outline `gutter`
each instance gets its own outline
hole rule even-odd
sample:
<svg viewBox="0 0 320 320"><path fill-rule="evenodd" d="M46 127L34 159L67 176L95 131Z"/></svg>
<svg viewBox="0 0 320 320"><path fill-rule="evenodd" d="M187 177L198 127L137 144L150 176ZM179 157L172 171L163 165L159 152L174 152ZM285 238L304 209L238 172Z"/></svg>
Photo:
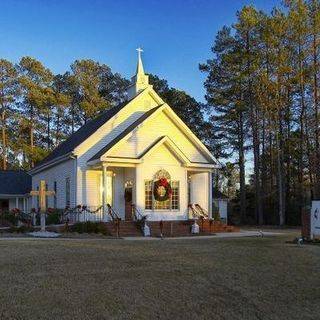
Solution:
<svg viewBox="0 0 320 320"><path fill-rule="evenodd" d="M21 197L19 198L26 197L30 197L30 194L28 193L24 194L0 194L0 199L4 198L9 199L7 198L12 198Z"/></svg>
<svg viewBox="0 0 320 320"><path fill-rule="evenodd" d="M48 169L58 164L66 161L70 159L76 159L76 157L73 152L70 152L62 156L56 158L43 164L44 165L40 165L28 171L29 174L32 175Z"/></svg>

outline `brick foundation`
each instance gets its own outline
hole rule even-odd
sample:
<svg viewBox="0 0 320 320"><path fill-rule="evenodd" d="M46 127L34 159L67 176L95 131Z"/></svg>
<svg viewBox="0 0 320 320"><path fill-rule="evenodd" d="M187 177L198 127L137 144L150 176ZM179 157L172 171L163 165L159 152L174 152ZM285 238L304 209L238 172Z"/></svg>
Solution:
<svg viewBox="0 0 320 320"><path fill-rule="evenodd" d="M301 236L304 238L310 238L310 210L305 209L302 211L301 218L301 225L302 223L301 232Z"/></svg>

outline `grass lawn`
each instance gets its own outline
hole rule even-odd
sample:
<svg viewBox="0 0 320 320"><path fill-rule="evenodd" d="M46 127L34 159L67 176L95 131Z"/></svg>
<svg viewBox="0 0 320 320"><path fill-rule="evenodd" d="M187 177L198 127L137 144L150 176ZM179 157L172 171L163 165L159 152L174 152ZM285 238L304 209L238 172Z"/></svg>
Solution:
<svg viewBox="0 0 320 320"><path fill-rule="evenodd" d="M183 319L320 319L320 246L307 245L300 247L284 242L288 239L292 240L295 235L263 238L177 240L149 241L95 240L26 240L20 239L0 241L0 319Z"/></svg>

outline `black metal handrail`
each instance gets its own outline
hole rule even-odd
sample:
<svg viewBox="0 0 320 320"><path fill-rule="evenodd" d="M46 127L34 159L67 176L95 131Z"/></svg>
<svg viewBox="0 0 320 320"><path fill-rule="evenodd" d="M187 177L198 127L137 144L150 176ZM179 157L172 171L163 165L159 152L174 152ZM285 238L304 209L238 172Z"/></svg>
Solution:
<svg viewBox="0 0 320 320"><path fill-rule="evenodd" d="M139 222L139 221L143 221L145 220L147 216L142 214L138 209L135 204L132 204L131 206L132 212L132 214L133 220Z"/></svg>
<svg viewBox="0 0 320 320"><path fill-rule="evenodd" d="M108 208L107 212L110 217L111 217L112 221L117 221L121 220L121 219L114 209L112 207L110 204L107 204L107 210Z"/></svg>
<svg viewBox="0 0 320 320"><path fill-rule="evenodd" d="M199 204L190 204L188 205L189 211L190 212L191 210L193 218L209 219L209 215L208 212L203 209Z"/></svg>
<svg viewBox="0 0 320 320"><path fill-rule="evenodd" d="M196 209L204 219L208 219L209 217L208 211L207 211L198 204L195 204L195 207Z"/></svg>

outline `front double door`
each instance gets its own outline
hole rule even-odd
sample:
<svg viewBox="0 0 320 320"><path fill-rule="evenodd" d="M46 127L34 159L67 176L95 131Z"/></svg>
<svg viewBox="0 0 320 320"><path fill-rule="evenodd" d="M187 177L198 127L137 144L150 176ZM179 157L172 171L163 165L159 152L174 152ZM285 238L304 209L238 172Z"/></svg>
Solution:
<svg viewBox="0 0 320 320"><path fill-rule="evenodd" d="M130 221L133 219L132 214L132 198L133 190L132 186L125 186L125 192L124 196L125 200L125 219L126 221Z"/></svg>

